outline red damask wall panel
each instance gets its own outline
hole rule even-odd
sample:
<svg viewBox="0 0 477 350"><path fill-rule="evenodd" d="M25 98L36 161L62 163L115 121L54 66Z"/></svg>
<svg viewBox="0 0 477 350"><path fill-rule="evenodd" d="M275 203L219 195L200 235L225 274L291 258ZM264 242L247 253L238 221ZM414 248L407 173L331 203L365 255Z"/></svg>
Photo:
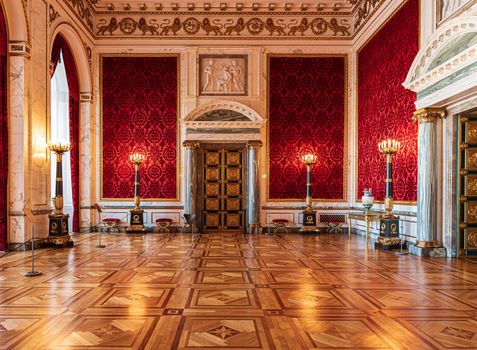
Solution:
<svg viewBox="0 0 477 350"><path fill-rule="evenodd" d="M306 167L301 163L300 156L310 151L318 155L318 162L314 165L312 174L313 184L313 197L321 199L344 199L344 189L345 109L346 57L275 57L271 56L269 64L270 80L269 99L269 199L303 199L306 194Z"/></svg>
<svg viewBox="0 0 477 350"><path fill-rule="evenodd" d="M400 201L417 201L417 153L418 124L412 121L412 115L415 110L414 103L416 99L415 93L405 89L402 84L418 51L419 21L419 0L409 0L377 34L359 51L358 60L358 199L362 195L364 188L371 187L376 200L383 200L385 195L385 157L378 152L377 144L381 140L387 138L395 138L401 142L401 150L394 157L394 199Z"/></svg>
<svg viewBox="0 0 477 350"><path fill-rule="evenodd" d="M103 104L102 143L102 198L133 198L134 171L133 166L129 161L129 154L138 151L144 153L147 157L141 168L141 197L171 199L176 198L177 188L176 170L177 160L177 98L178 90L177 57L102 57L102 100Z"/></svg>

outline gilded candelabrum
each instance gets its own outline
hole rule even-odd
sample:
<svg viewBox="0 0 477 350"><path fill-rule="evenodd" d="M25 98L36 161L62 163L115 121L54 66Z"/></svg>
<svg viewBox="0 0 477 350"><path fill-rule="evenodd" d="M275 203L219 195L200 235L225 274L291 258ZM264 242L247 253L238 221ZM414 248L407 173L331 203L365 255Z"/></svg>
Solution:
<svg viewBox="0 0 477 350"><path fill-rule="evenodd" d="M393 197L392 162L392 158L395 153L399 151L401 146L400 142L393 139L382 140L378 145L379 153L386 155L386 183L385 206L385 217L393 217L392 210L393 212Z"/></svg>
<svg viewBox="0 0 477 350"><path fill-rule="evenodd" d="M311 211L312 209L312 188L311 169L313 164L317 162L317 156L314 154L310 153L308 154L302 155L301 159L304 164L306 165L307 169L306 191L306 211Z"/></svg>
<svg viewBox="0 0 477 350"><path fill-rule="evenodd" d="M70 150L70 143L60 143L55 144L49 144L48 148L56 154L56 181L54 202L55 212L56 215L62 215L63 205L63 189L62 166L62 155Z"/></svg>
<svg viewBox="0 0 477 350"><path fill-rule="evenodd" d="M139 173L140 165L144 162L145 158L145 155L140 153L132 153L134 154L130 154L130 160L132 164L133 162L135 169L135 173L134 194L134 201L135 209L139 209L140 201L140 171Z"/></svg>

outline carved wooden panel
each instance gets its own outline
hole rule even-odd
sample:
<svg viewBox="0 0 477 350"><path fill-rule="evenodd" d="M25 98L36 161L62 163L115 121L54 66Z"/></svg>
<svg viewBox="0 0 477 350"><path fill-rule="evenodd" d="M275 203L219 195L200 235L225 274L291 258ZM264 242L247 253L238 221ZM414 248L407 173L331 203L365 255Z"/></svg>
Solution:
<svg viewBox="0 0 477 350"><path fill-rule="evenodd" d="M241 227L241 223L242 217L240 214L236 213L229 213L226 217L226 224L227 228L239 228Z"/></svg>
<svg viewBox="0 0 477 350"><path fill-rule="evenodd" d="M207 196L219 196L220 194L220 184L216 183L207 183L205 186L206 189L205 192Z"/></svg>
<svg viewBox="0 0 477 350"><path fill-rule="evenodd" d="M237 152L228 152L227 155L227 165L237 165L237 166L241 164L241 154Z"/></svg>
<svg viewBox="0 0 477 350"><path fill-rule="evenodd" d="M219 198L207 198L206 201L206 210L217 211L220 209L220 202Z"/></svg>
<svg viewBox="0 0 477 350"><path fill-rule="evenodd" d="M465 159L466 169L471 170L477 170L477 149L474 149L470 148L465 150Z"/></svg>
<svg viewBox="0 0 477 350"><path fill-rule="evenodd" d="M220 170L217 168L207 168L206 171L206 180L209 181L219 181L220 179Z"/></svg>
<svg viewBox="0 0 477 350"><path fill-rule="evenodd" d="M465 223L477 223L477 201L475 202L465 202L464 205L464 219Z"/></svg>
<svg viewBox="0 0 477 350"><path fill-rule="evenodd" d="M241 199L239 198L227 198L226 203L226 209L229 210L233 211L237 211L241 210Z"/></svg>
<svg viewBox="0 0 477 350"><path fill-rule="evenodd" d="M241 186L241 184L239 183L227 183L226 186L226 192L227 196L240 196Z"/></svg>
<svg viewBox="0 0 477 350"><path fill-rule="evenodd" d="M465 233L464 242L466 250L467 249L477 249L477 229L472 229L474 230L466 230Z"/></svg>
<svg viewBox="0 0 477 350"><path fill-rule="evenodd" d="M465 134L465 139L466 143L473 144L477 143L477 122L467 122L465 126L466 133Z"/></svg>
<svg viewBox="0 0 477 350"><path fill-rule="evenodd" d="M465 196L477 196L477 175L470 175L465 177L465 183L464 190Z"/></svg>
<svg viewBox="0 0 477 350"><path fill-rule="evenodd" d="M227 168L227 173L226 171L227 177L227 181L237 181L241 179L241 169L239 168Z"/></svg>

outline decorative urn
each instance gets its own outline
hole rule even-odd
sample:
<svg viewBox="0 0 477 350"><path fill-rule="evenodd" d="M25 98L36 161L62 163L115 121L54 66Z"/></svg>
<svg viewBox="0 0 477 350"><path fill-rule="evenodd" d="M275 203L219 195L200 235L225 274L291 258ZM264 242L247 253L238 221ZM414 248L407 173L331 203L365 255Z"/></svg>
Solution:
<svg viewBox="0 0 477 350"><path fill-rule="evenodd" d="M370 188L365 188L364 191L362 198L362 204L366 211L369 211L372 207L374 203L374 197L372 194L372 189Z"/></svg>

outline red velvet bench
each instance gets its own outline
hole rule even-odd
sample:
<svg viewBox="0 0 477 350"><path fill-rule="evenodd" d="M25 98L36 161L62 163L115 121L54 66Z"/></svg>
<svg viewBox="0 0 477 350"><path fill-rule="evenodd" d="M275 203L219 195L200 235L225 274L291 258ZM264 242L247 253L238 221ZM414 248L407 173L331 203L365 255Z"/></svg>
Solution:
<svg viewBox="0 0 477 350"><path fill-rule="evenodd" d="M285 232L286 233L288 233L287 226L289 224L289 220L287 219L278 218L276 219L272 219L272 223L275 227L273 232L274 234L281 230Z"/></svg>
<svg viewBox="0 0 477 350"><path fill-rule="evenodd" d="M169 227L173 221L172 219L168 218L160 218L156 220L156 225L158 226L159 230L159 232L170 232L169 229Z"/></svg>
<svg viewBox="0 0 477 350"><path fill-rule="evenodd" d="M110 232L116 231L116 227L121 221L120 219L116 218L105 218L101 220L102 222L102 223L106 225L108 230L112 231Z"/></svg>

